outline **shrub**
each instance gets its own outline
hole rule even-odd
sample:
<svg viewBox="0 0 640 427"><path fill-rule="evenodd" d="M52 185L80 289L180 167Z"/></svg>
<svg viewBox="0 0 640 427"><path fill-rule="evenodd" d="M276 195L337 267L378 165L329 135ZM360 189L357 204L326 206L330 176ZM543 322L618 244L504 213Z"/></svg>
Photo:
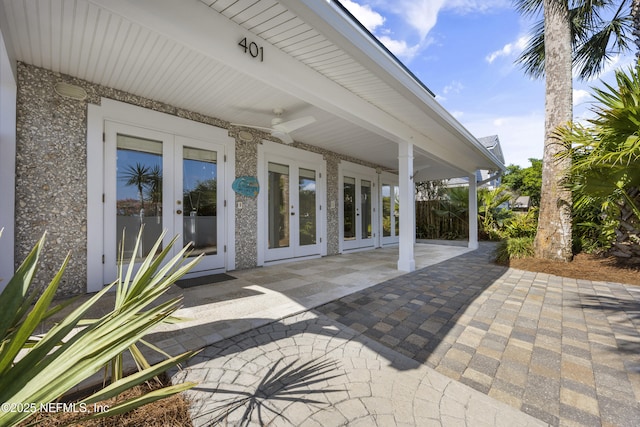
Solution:
<svg viewBox="0 0 640 427"><path fill-rule="evenodd" d="M531 238L535 237L537 226L537 208L533 208L525 213L516 213L507 219L506 219L500 232L503 238Z"/></svg>
<svg viewBox="0 0 640 427"><path fill-rule="evenodd" d="M502 241L499 245L496 252L496 261L502 263L506 263L513 259L516 259L530 257L534 255L534 237L521 237L519 238L508 238Z"/></svg>

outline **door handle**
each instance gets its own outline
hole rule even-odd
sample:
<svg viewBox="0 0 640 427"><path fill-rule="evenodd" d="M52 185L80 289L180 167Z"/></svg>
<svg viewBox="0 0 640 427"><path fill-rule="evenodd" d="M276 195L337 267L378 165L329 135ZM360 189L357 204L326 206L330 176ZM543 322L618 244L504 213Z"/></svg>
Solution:
<svg viewBox="0 0 640 427"><path fill-rule="evenodd" d="M179 215L182 214L182 210L177 210L176 213L177 214Z"/></svg>
<svg viewBox="0 0 640 427"><path fill-rule="evenodd" d="M295 216L295 212L291 212L291 216Z"/></svg>

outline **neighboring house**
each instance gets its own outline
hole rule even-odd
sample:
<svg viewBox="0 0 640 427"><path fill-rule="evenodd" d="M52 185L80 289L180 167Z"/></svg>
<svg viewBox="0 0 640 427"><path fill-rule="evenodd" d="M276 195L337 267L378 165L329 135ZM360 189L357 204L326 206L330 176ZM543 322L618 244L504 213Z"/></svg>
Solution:
<svg viewBox="0 0 640 427"><path fill-rule="evenodd" d="M6 280L46 229L49 242L43 256L42 277L49 277L69 251L73 255L60 291L65 294L95 292L115 278L118 243L126 227L125 252L133 256L133 238L141 224L145 224L145 239L135 256L143 256L162 228L171 236L180 234L206 256L191 274L200 275L399 244L398 269L413 271L414 209L399 209L400 228L394 226L397 199L401 207L413 206L415 170L429 180L475 175L477 170L503 170L502 159L489 151L434 99L433 94L336 1L298 0L239 0L235 1L159 0L0 0L0 179L0 227L6 228L0 242L0 278ZM469 246L477 246L477 230L471 229Z"/></svg>
<svg viewBox="0 0 640 427"><path fill-rule="evenodd" d="M501 175L498 173L499 169L484 169L476 171L476 181L481 188L495 189L501 185ZM498 135L489 136L478 138L478 141L488 150L504 165L504 158ZM469 178L467 177L460 177L447 180L446 187L455 187L468 186Z"/></svg>
<svg viewBox="0 0 640 427"><path fill-rule="evenodd" d="M510 208L514 211L521 212L525 212L529 211L530 207L530 196L518 196L511 204Z"/></svg>

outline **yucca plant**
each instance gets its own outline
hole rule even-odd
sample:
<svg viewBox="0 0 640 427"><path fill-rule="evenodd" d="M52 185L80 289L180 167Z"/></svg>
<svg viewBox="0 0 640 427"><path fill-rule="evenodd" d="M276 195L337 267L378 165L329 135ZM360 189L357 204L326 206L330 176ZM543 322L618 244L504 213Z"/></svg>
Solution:
<svg viewBox="0 0 640 427"><path fill-rule="evenodd" d="M156 256L150 254L134 276L132 261L125 277L106 287L54 325L41 337L34 337L34 331L45 320L61 310L67 303L51 307L52 300L69 259L69 255L55 276L44 289L30 289L45 239L44 235L16 272L0 296L2 307L0 314L0 402L4 403L0 416L0 426L15 425L40 410L41 406L57 400L74 387L102 369L140 341L155 326L171 318L181 303L181 296L155 305L158 298L176 281L198 262L199 257L182 266L187 246L175 256L163 265L175 240ZM138 372L126 377L114 378L111 384L82 400L79 404L89 405L115 396L158 375L192 356L195 352L186 352L153 365L143 364ZM90 417L104 417L123 413L143 405L183 391L196 385L190 382L167 387L121 402L103 412L95 413ZM119 300L114 310L100 318L91 321L83 320L90 308L114 286L118 287ZM160 245L161 236L155 247Z"/></svg>

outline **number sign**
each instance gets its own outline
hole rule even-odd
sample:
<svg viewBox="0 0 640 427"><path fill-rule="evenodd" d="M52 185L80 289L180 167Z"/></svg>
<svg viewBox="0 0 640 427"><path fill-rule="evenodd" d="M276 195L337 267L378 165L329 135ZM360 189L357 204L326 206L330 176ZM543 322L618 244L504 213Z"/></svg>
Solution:
<svg viewBox="0 0 640 427"><path fill-rule="evenodd" d="M262 46L258 46L254 41L248 41L245 36L238 44L244 51L245 54L249 54L253 59L259 59L262 63L264 60L264 50Z"/></svg>

